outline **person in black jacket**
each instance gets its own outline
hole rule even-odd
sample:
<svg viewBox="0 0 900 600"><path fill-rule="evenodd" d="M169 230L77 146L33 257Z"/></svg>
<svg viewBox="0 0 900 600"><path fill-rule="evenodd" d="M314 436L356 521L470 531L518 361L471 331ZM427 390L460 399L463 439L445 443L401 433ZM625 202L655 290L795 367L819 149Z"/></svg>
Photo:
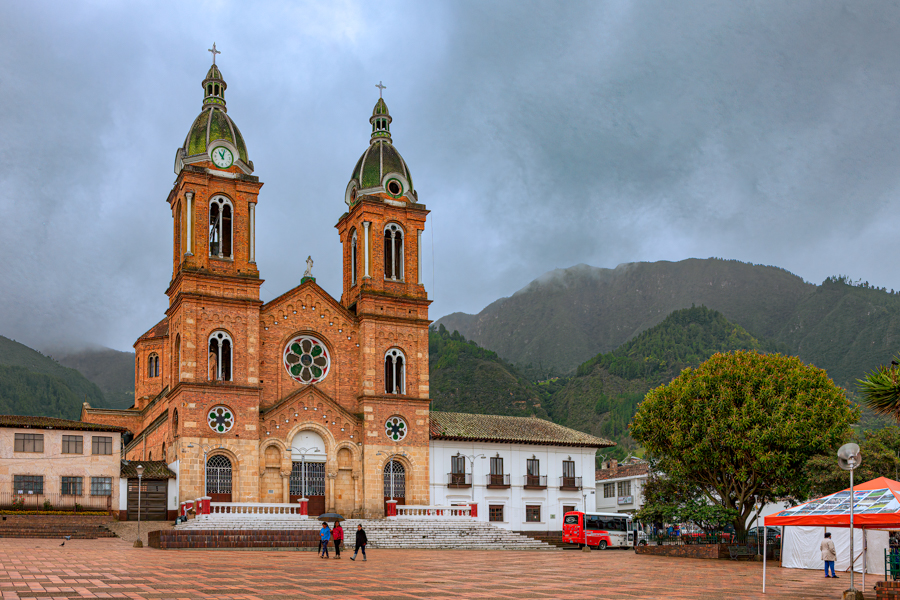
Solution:
<svg viewBox="0 0 900 600"><path fill-rule="evenodd" d="M363 529L360 523L356 532L355 545L355 549L354 554L351 558L351 560L355 560L358 552L362 549L363 561L367 561L365 549L367 542L367 537L366 533Z"/></svg>

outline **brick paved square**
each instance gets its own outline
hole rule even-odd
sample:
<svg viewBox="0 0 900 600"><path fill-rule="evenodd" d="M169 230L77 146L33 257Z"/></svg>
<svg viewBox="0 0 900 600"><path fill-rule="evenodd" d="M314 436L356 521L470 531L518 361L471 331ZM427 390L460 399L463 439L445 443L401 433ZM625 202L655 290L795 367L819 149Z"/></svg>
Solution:
<svg viewBox="0 0 900 600"><path fill-rule="evenodd" d="M136 549L123 539L73 540L60 547L59 541L35 539L0 539L0 598L87 598L261 600L315 598L366 600L421 599L615 598L730 599L770 598L806 600L838 598L850 581L846 572L837 580L826 579L819 571L803 571L770 566L767 595L761 594L761 563L641 556L623 550L542 552L406 550L372 550L368 562L319 558L313 551L245 551ZM869 576L867 598L874 598L873 586L878 577Z"/></svg>

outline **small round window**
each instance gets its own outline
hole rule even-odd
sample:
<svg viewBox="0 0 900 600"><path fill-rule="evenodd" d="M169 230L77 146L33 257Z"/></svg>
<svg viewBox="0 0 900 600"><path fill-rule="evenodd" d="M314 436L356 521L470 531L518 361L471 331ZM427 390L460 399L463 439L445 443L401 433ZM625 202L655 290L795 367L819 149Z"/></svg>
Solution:
<svg viewBox="0 0 900 600"><path fill-rule="evenodd" d="M406 437L408 429L406 422L400 417L392 417L386 421L386 434L388 438L395 442L403 440Z"/></svg>
<svg viewBox="0 0 900 600"><path fill-rule="evenodd" d="M215 406L208 414L208 423L211 429L218 433L225 433L231 430L234 425L235 420L232 410L224 406Z"/></svg>
<svg viewBox="0 0 900 600"><path fill-rule="evenodd" d="M400 182L395 179L390 179L387 184L387 190L389 194L395 197L399 197L402 192L402 186Z"/></svg>
<svg viewBox="0 0 900 600"><path fill-rule="evenodd" d="M326 377L330 368L330 357L327 349L321 341L311 336L298 336L289 342L284 351L284 365L292 379L304 384L318 383Z"/></svg>

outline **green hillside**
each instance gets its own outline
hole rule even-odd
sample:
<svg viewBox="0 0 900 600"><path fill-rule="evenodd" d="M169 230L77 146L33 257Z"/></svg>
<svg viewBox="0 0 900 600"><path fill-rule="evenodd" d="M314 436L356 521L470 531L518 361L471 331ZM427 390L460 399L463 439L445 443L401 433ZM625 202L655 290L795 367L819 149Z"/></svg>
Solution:
<svg viewBox="0 0 900 600"><path fill-rule="evenodd" d="M96 406L104 406L104 397L99 388L74 369L64 367L54 360L24 345L0 335L0 411L4 414L37 415L74 419L79 418L82 403L86 401Z"/></svg>
<svg viewBox="0 0 900 600"><path fill-rule="evenodd" d="M534 415L547 418L546 410L542 406L541 393L511 365L499 358L494 352L486 350L467 340L457 332L449 333L444 326L429 331L429 360L430 374L429 383L432 409L440 411L511 415L515 416Z"/></svg>
<svg viewBox="0 0 900 600"><path fill-rule="evenodd" d="M623 454L637 447L628 435L628 425L645 393L655 387L667 383L687 367L697 366L715 353L737 350L753 350L761 352L786 352L787 348L779 343L757 338L740 326L730 322L719 312L700 306L673 312L660 323L611 352L598 355L578 367L575 375L546 403L551 417L557 423L617 441L621 447L616 452Z"/></svg>
<svg viewBox="0 0 900 600"><path fill-rule="evenodd" d="M571 374L578 365L599 353L610 352L643 331L659 323L675 310L703 305L722 313L731 321L764 338L775 338L792 319L800 302L816 291L816 286L780 268L714 259L690 259L678 262L631 263L620 265L614 270L581 265L546 273L510 297L498 300L476 315L454 313L436 321L499 354L503 358L528 372Z"/></svg>
<svg viewBox="0 0 900 600"><path fill-rule="evenodd" d="M103 406L114 408L128 408L134 404L134 366L135 356L133 352L123 352L107 348L89 349L74 352L52 352L53 356L63 365L77 370L86 378L99 387L105 399Z"/></svg>
<svg viewBox="0 0 900 600"><path fill-rule="evenodd" d="M531 378L540 380L551 374L573 374L578 365L598 353L607 353L663 320L670 312L695 305L704 305L723 314L728 320L763 338L779 342L803 361L825 369L836 383L852 390L856 380L895 355L900 345L900 293L872 287L866 282L851 283L847 277L831 277L817 287L780 268L712 258L667 262L623 264L612 270L581 265L545 274L512 296L498 300L476 315L452 314L436 321L490 349Z"/></svg>

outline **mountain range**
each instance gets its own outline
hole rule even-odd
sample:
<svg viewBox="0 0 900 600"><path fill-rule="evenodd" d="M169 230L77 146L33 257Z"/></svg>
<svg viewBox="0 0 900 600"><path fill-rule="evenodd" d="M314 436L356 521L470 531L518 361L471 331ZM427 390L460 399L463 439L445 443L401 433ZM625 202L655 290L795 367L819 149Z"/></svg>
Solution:
<svg viewBox="0 0 900 600"><path fill-rule="evenodd" d="M763 339L780 343L804 361L826 369L835 382L848 388L873 368L890 360L900 342L900 294L840 276L830 277L817 286L781 268L712 258L676 262L628 263L611 270L582 265L546 273L510 297L497 300L476 315L455 312L435 322L493 351L534 379L574 373L577 366L599 353L609 352L666 318L673 311L702 304Z"/></svg>

